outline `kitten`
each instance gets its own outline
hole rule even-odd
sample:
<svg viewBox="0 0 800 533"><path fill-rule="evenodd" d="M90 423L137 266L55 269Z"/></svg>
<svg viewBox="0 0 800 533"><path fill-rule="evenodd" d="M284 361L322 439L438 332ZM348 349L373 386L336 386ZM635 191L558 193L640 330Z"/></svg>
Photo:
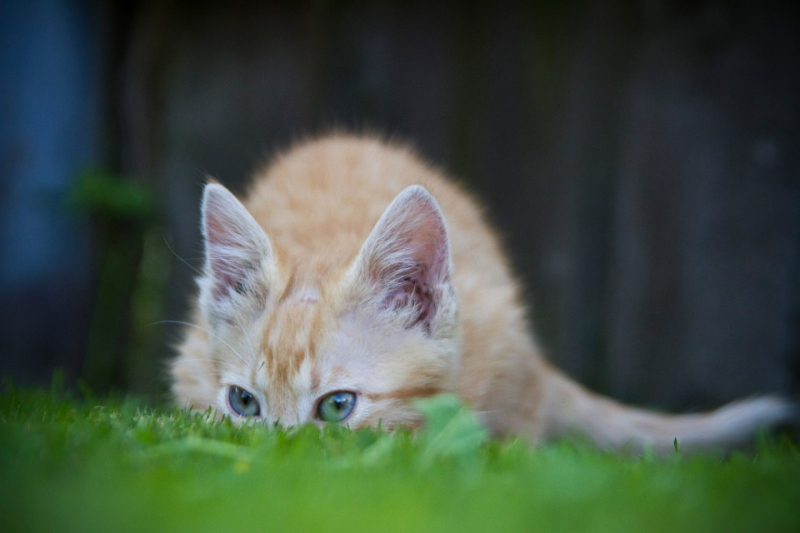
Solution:
<svg viewBox="0 0 800 533"><path fill-rule="evenodd" d="M418 426L421 418L412 405L415 399L445 392L457 393L495 435L516 434L535 442L580 433L602 447L671 449L676 437L682 448L734 445L750 438L756 430L782 422L792 414L789 402L769 397L738 402L710 413L672 416L638 410L591 393L556 370L543 358L528 324L518 289L501 246L473 200L448 179L419 161L408 149L376 139L335 135L299 146L279 157L255 179L243 204L219 183L206 185L202 206L202 226L207 256L194 314L171 368L172 390L178 404L202 411L209 407L235 419L249 417L288 424L336 422L354 426Z"/></svg>

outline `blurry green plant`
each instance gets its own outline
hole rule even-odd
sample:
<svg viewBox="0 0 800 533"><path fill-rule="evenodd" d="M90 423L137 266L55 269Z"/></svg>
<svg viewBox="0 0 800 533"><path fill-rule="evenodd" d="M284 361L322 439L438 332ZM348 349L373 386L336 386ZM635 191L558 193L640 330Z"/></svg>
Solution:
<svg viewBox="0 0 800 533"><path fill-rule="evenodd" d="M77 180L75 187L67 200L68 207L79 216L89 216L94 221L98 245L98 279L94 306L81 380L93 390L108 391L112 386L143 393L153 393L153 377L156 373L156 359L161 341L158 328L147 328L160 317L163 308L165 290L171 263L163 238L164 232L160 207L153 192L142 182L100 169L86 170Z"/></svg>
<svg viewBox="0 0 800 533"><path fill-rule="evenodd" d="M151 191L143 184L101 169L85 170L78 178L76 185L68 199L68 204L71 209L80 213L104 217L115 220L148 221L156 218L158 210L155 198Z"/></svg>

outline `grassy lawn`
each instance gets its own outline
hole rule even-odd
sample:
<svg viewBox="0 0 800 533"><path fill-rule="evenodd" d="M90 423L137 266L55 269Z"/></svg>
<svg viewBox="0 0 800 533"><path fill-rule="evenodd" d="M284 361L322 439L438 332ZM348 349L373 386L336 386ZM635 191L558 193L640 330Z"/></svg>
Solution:
<svg viewBox="0 0 800 533"><path fill-rule="evenodd" d="M332 428L271 429L261 426L241 427L174 410L154 410L134 400L85 400L54 392L10 389L0 394L0 520L2 531L394 531L726 531L800 531L800 448L787 442L761 444L756 452L719 456L622 457L567 443L534 449L521 442L490 442L477 424L448 397L426 402L428 428L421 435Z"/></svg>

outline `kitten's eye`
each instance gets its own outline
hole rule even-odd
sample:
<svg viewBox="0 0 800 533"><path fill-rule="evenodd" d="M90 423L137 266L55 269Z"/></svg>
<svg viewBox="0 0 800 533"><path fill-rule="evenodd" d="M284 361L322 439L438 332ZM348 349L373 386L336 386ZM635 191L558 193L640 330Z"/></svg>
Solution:
<svg viewBox="0 0 800 533"><path fill-rule="evenodd" d="M256 398L249 391L237 386L230 386L228 394L228 401L231 408L238 415L246 417L256 417L260 415L260 407Z"/></svg>
<svg viewBox="0 0 800 533"><path fill-rule="evenodd" d="M348 391L338 391L327 395L320 400L317 407L317 419L327 422L343 422L352 412L356 403L356 394Z"/></svg>

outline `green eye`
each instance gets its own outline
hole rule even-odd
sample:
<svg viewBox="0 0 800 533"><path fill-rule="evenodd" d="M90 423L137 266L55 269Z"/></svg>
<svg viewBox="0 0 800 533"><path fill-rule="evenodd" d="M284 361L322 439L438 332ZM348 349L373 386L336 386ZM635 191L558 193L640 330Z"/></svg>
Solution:
<svg viewBox="0 0 800 533"><path fill-rule="evenodd" d="M348 418L354 409L356 402L356 394L348 391L338 391L327 395L320 400L317 407L317 419L327 422L341 422Z"/></svg>
<svg viewBox="0 0 800 533"><path fill-rule="evenodd" d="M230 386L228 393L228 401L231 408L238 415L246 417L256 417L260 415L260 407L256 398L249 391L237 386Z"/></svg>

